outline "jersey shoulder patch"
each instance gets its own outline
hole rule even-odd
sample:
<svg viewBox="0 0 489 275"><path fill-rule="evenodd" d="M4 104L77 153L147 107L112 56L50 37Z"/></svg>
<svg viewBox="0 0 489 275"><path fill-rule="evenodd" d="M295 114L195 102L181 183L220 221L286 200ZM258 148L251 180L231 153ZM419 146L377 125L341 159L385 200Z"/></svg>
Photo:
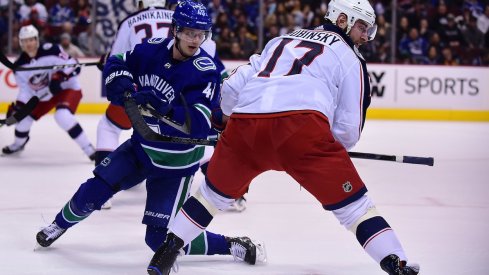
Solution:
<svg viewBox="0 0 489 275"><path fill-rule="evenodd" d="M48 50L52 48L53 46L53 44L51 43L46 43L42 45L42 47L44 50Z"/></svg>
<svg viewBox="0 0 489 275"><path fill-rule="evenodd" d="M215 64L213 60L210 58L205 56L203 57L199 57L194 60L193 63L196 68L201 71L215 70L217 69Z"/></svg>
<svg viewBox="0 0 489 275"><path fill-rule="evenodd" d="M159 44L163 42L165 42L163 41L167 38L155 37L153 38L149 38L147 41L147 43L152 44Z"/></svg>

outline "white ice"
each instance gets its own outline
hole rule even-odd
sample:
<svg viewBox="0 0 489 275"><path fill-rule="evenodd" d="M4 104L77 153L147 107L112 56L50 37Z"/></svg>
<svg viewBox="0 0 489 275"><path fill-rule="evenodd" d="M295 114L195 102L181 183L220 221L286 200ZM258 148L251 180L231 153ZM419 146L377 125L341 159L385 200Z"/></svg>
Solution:
<svg viewBox="0 0 489 275"><path fill-rule="evenodd" d="M368 160L354 161L377 207L399 236L410 260L421 265L421 274L434 275L489 275L489 123L447 122L367 121L361 142L355 147L354 151L419 156L434 156L435 167ZM53 221L55 215L84 181L91 176L92 164L65 132L56 126L53 117L49 115L34 124L26 150L16 157L0 157L0 274L101 274L143 274L153 254L144 242L144 226L141 221L145 198L145 187L120 193L114 198L112 210L97 212L65 233L51 248L34 251L36 231ZM352 233L341 227L332 214L322 209L318 202L288 176L279 172L268 172L253 180L248 196L248 209L242 213L223 213L215 218L209 229L226 235L246 235L265 241L268 252L268 263L254 266L234 262L230 256L189 256L179 260L180 274L322 274L327 275L384 274L373 260L361 248ZM93 142L99 115L83 115L78 118ZM0 147L13 141L13 127L1 127L0 132ZM194 182L194 187L200 184L202 177L199 173Z"/></svg>

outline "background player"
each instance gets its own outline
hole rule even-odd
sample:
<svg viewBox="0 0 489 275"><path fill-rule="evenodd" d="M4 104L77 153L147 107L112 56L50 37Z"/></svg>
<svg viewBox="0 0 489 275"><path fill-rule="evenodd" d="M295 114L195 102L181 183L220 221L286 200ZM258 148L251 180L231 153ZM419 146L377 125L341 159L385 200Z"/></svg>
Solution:
<svg viewBox="0 0 489 275"><path fill-rule="evenodd" d="M16 102L9 107L9 112L13 112L28 101L31 97L36 96L41 100L31 114L19 122L15 128L15 137L14 141L11 145L5 146L2 150L3 154L10 155L22 151L29 140L29 135L30 129L34 121L39 119L46 114L52 109L55 108L54 118L59 127L67 132L70 136L90 159L94 161L95 155L95 150L74 115L82 96L81 89L77 77L81 69L68 68L57 71L49 70L19 71L15 72L15 76L16 82L19 87L19 93L17 97ZM33 25L28 25L21 28L19 32L19 42L22 50L21 54L14 64L16 66L28 67L73 64L77 63L77 61L64 52L60 46L55 44L47 43L40 45L38 31Z"/></svg>
<svg viewBox="0 0 489 275"><path fill-rule="evenodd" d="M125 93L129 91L137 103L145 108L149 105L162 115L183 124L188 113L192 121L190 134L186 135L156 118L148 115L144 116L146 123L155 130L166 135L199 138L206 138L210 129L210 108L214 95L218 93L220 86L220 75L211 57L199 48L200 44L209 37L212 24L203 5L182 1L178 5L175 11L171 28L174 38L152 38L123 54L109 57L103 73L109 101L119 106L123 104ZM128 189L146 179L147 198L143 222L146 226L146 244L155 251L163 242L166 235L167 227L173 220L175 214L188 196L194 173L199 169L199 162L204 150L203 146L150 142L134 131L132 136L104 159L94 170L94 176L81 185L70 201L58 213L53 223L39 232L36 237L39 244L44 247L49 246L71 227L88 217L95 210L100 210L103 203L119 191ZM247 237L232 238L210 232L206 232L184 249L189 254L217 254L232 255L237 259L253 264L258 260L264 260L264 248L262 244L253 242Z"/></svg>
<svg viewBox="0 0 489 275"><path fill-rule="evenodd" d="M237 198L244 194L252 180L261 173L270 170L285 171L314 196L326 210L332 211L342 225L353 232L366 252L390 275L418 275L419 265L406 265L407 256L393 230L376 209L374 204L366 194L367 190L349 157L347 150L352 148L359 139L363 127L366 109L370 103L370 90L366 64L356 48L374 38L376 30L374 10L367 0L331 0L326 17L328 23L314 30L300 29L272 40L267 44L261 56L255 55L250 58L250 64L242 66L223 83L221 108L230 118L209 164L207 177L196 194L187 200L170 226L166 241L155 254L148 267L148 274L168 274L175 260L178 249L202 232L209 224L218 210L227 208Z"/></svg>

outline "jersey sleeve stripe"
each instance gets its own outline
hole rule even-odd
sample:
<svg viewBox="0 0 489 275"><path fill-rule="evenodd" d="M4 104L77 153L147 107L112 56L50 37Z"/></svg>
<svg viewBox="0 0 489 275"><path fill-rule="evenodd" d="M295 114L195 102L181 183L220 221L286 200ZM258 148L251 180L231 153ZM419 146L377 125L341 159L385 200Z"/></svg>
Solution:
<svg viewBox="0 0 489 275"><path fill-rule="evenodd" d="M358 138L360 137L362 129L363 118L364 114L364 110L363 106L364 102L364 74L361 62L359 65L360 75L360 104L359 109L360 107L360 112L358 134Z"/></svg>
<svg viewBox="0 0 489 275"><path fill-rule="evenodd" d="M210 128L211 126L210 118L211 116L211 112L209 108L202 104L195 104L194 107L203 114L209 126Z"/></svg>

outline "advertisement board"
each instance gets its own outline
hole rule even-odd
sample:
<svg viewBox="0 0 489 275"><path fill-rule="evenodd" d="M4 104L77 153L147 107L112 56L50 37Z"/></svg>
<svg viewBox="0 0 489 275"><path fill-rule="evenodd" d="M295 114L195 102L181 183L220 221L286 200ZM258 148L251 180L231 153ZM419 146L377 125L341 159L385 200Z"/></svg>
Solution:
<svg viewBox="0 0 489 275"><path fill-rule="evenodd" d="M402 65L372 64L368 66L371 83L372 103L368 113L368 118L395 119L461 120L476 121L489 121L489 67L437 66ZM83 97L79 113L103 113L107 104L106 99L101 96L101 72L94 66L83 68L79 78L83 92ZM8 103L14 101L17 93L17 87L12 71L0 64L0 112L4 112ZM230 71L238 66L246 63L246 61L224 61L226 68ZM84 58L79 62L95 62L97 58Z"/></svg>

